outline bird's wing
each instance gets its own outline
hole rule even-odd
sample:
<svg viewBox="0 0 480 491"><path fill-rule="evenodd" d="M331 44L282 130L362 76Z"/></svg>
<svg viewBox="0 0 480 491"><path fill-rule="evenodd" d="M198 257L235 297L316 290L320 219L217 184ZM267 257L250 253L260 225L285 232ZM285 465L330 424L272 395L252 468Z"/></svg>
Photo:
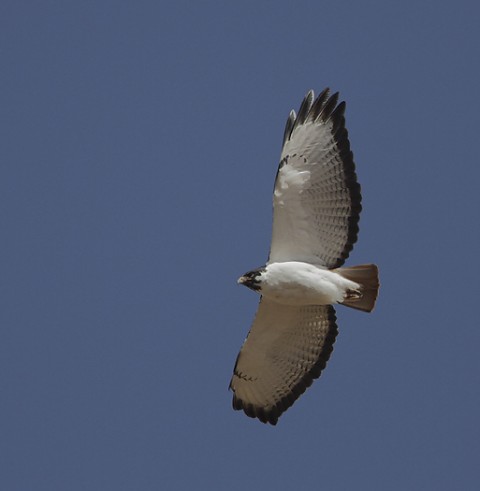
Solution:
<svg viewBox="0 0 480 491"><path fill-rule="evenodd" d="M257 418L266 423L276 424L278 419L312 383L314 379L319 377L330 356L337 333L335 309L331 306L296 306L277 304L262 297L253 325L237 358L230 387L233 392L233 407L238 410L242 408L248 416Z"/></svg>
<svg viewBox="0 0 480 491"><path fill-rule="evenodd" d="M361 210L361 195L347 133L344 116L345 102L337 104L338 92L330 97L326 88L314 101L313 91L309 92L304 99L297 115L292 111L286 125L280 162L275 183L273 200L274 210L272 239L269 262L291 261L295 260L318 264L335 269L343 264L357 239L359 215Z"/></svg>

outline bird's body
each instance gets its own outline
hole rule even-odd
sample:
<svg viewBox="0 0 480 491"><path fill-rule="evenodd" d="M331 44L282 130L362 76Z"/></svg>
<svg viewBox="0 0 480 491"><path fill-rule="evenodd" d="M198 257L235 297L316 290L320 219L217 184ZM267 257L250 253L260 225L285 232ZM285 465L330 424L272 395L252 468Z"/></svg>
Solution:
<svg viewBox="0 0 480 491"><path fill-rule="evenodd" d="M275 302L288 305L329 305L343 302L350 292L359 291L361 285L343 277L337 272L329 270L324 267L297 261L289 261L287 262L277 262L269 264L260 272L258 277L261 287L261 295ZM249 279L243 280L241 276L239 282L248 286Z"/></svg>
<svg viewBox="0 0 480 491"><path fill-rule="evenodd" d="M266 265L243 275L238 281L261 295L258 311L246 340L237 358L230 387L234 393L233 407L266 423L276 424L279 418L320 374L329 359L337 333L334 304L341 304L367 312L373 309L377 296L379 284L377 267L372 264L341 268L357 239L359 217L361 209L361 195L344 120L345 103L337 104L338 94L331 95L326 88L315 100L313 90L307 94L297 114L292 110L287 121L273 195L273 228L269 259Z"/></svg>

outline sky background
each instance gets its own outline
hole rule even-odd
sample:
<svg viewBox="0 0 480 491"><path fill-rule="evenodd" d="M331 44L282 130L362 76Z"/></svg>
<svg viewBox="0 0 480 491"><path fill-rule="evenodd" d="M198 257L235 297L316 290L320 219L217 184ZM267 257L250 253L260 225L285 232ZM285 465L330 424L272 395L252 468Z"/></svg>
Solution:
<svg viewBox="0 0 480 491"><path fill-rule="evenodd" d="M121 1L34 1L4 0L0 4L0 177L1 257L0 296L0 489L8 491L239 490L251 489L388 490L476 490L480 479L480 350L478 249L480 236L479 158L480 4L476 1L367 1L361 2L281 1L203 2ZM347 264L374 262L380 266L382 288L375 312L369 315L339 307L337 311L340 333L326 371L273 428L232 410L228 385L236 357L256 311L258 299L253 292L236 284L239 275L266 262L270 242L272 189L286 117L311 87L318 92L328 85L347 101L347 125L364 196L359 238Z"/></svg>

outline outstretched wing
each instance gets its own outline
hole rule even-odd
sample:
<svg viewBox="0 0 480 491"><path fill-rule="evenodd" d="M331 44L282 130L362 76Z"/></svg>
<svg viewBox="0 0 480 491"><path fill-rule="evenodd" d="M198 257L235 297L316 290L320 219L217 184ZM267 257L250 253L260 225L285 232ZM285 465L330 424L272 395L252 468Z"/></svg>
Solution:
<svg viewBox="0 0 480 491"><path fill-rule="evenodd" d="M233 392L233 407L238 410L243 409L248 416L257 418L266 423L276 424L278 419L312 383L314 379L319 377L330 356L337 333L335 310L332 306L296 306L277 304L262 297L253 325L237 358L230 387Z"/></svg>
<svg viewBox="0 0 480 491"><path fill-rule="evenodd" d="M315 100L313 90L307 94L299 110L298 116L292 111L286 125L282 152L274 189L274 211L272 239L269 262L276 262L297 260L322 265L328 268L336 268L343 264L357 239L359 215L361 210L361 195L347 133L344 116L345 102L338 103L338 92L329 97L329 90L325 89Z"/></svg>

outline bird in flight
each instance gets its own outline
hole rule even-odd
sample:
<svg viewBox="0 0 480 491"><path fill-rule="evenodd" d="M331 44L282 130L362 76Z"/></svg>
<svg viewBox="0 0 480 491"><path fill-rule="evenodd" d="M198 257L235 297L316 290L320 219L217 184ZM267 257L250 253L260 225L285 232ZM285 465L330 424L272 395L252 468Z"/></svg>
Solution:
<svg viewBox="0 0 480 491"><path fill-rule="evenodd" d="M269 258L266 265L248 272L237 281L260 294L261 298L253 324L237 358L230 386L233 393L233 408L261 421L275 425L280 417L312 383L321 374L332 352L337 332L334 304L340 304L367 312L372 311L377 297L379 285L377 265L371 264L341 268L357 240L359 216L361 209L361 190L357 178L344 118L345 102L338 103L338 93L330 95L328 87L315 98L312 90L307 93L297 114L292 109L286 124L280 161L275 181L273 199L273 228Z"/></svg>

